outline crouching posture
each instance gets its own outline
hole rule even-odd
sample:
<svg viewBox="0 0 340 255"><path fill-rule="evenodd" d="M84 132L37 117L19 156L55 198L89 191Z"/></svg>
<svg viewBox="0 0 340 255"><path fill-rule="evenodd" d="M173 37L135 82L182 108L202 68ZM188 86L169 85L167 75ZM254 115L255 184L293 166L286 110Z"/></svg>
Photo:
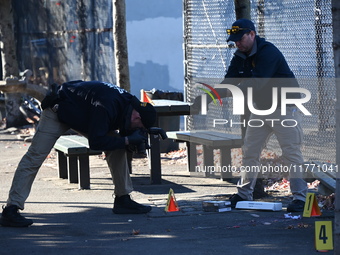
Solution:
<svg viewBox="0 0 340 255"><path fill-rule="evenodd" d="M24 209L24 204L29 195L34 180L39 169L59 137L69 129L74 129L88 138L90 149L105 151L107 162L113 179L115 200L112 211L117 214L138 214L150 212L152 207L139 204L131 199L129 195L133 189L126 153L126 145L138 145L145 142L146 138L141 131L152 126L156 119L156 111L151 104L141 102L134 96L117 86L109 83L96 81L71 81L61 85L56 92L49 95L42 101L43 110L41 119L31 144L27 152L20 161L15 173L6 206L4 207L0 220L2 226L23 227L31 225L33 221L22 216L18 211Z"/></svg>

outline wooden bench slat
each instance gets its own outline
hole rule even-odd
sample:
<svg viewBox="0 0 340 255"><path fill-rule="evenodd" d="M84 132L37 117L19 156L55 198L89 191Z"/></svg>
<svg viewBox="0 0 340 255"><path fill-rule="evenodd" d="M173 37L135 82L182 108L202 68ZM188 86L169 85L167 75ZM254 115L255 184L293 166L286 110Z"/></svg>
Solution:
<svg viewBox="0 0 340 255"><path fill-rule="evenodd" d="M89 144L88 139L82 136L72 135L68 136L62 136L58 139L60 139L60 142L66 142L64 143L71 142L73 144L79 144L81 146L89 147Z"/></svg>
<svg viewBox="0 0 340 255"><path fill-rule="evenodd" d="M63 152L66 154L70 155L75 154L87 154L88 149L85 147L68 147L67 145L57 144L54 147L54 148Z"/></svg>
<svg viewBox="0 0 340 255"><path fill-rule="evenodd" d="M89 146L86 138L79 136L73 135L66 138L64 135L59 138L54 146L54 148L67 154L85 154L88 152L88 148Z"/></svg>
<svg viewBox="0 0 340 255"><path fill-rule="evenodd" d="M54 146L54 148L65 153L65 154L72 155L80 155L84 154L93 155L98 155L102 154L102 151L94 150L90 149L89 146L88 139L84 137L75 135L72 135L68 136L62 136L59 138Z"/></svg>
<svg viewBox="0 0 340 255"><path fill-rule="evenodd" d="M242 145L242 141L241 137L237 135L229 134L213 131L189 131L187 132L167 132L168 138L172 139L201 144L213 147L225 147L236 146L238 147Z"/></svg>

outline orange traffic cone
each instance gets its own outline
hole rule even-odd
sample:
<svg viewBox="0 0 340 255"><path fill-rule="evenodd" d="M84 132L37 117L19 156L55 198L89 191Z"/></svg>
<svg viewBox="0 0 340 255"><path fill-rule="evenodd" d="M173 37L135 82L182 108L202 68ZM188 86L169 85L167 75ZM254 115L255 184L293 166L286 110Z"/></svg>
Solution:
<svg viewBox="0 0 340 255"><path fill-rule="evenodd" d="M177 204L174 194L173 190L170 188L168 198L167 205L166 205L165 210L166 212L170 212L179 211L180 210Z"/></svg>
<svg viewBox="0 0 340 255"><path fill-rule="evenodd" d="M321 212L319 207L317 203L313 203L311 212L311 216L320 216L321 214Z"/></svg>
<svg viewBox="0 0 340 255"><path fill-rule="evenodd" d="M170 200L168 208L168 212L179 211L178 205L177 204L173 197L171 197Z"/></svg>
<svg viewBox="0 0 340 255"><path fill-rule="evenodd" d="M154 103L150 98L145 91L146 90L142 90L142 96L141 100L142 102L146 102L151 104L154 105Z"/></svg>

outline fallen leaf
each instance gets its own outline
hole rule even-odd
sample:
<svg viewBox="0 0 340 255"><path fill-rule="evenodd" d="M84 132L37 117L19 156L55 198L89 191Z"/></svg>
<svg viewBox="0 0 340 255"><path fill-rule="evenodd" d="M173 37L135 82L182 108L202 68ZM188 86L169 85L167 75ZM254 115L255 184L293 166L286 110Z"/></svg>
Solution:
<svg viewBox="0 0 340 255"><path fill-rule="evenodd" d="M139 235L140 234L140 230L134 230L133 228L132 234L135 235Z"/></svg>

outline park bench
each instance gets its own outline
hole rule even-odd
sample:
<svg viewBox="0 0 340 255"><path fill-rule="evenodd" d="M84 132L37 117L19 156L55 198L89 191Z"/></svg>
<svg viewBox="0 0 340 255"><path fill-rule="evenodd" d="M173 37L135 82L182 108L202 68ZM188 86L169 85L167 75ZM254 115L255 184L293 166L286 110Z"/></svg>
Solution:
<svg viewBox="0 0 340 255"><path fill-rule="evenodd" d="M93 150L89 148L88 139L85 137L77 135L66 135L60 137L55 144L53 148L57 151L58 157L58 178L68 179L70 183L79 183L79 189L90 189L90 177L89 160L89 156L94 155L101 155L103 151Z"/></svg>
<svg viewBox="0 0 340 255"><path fill-rule="evenodd" d="M214 149L220 149L220 166L231 166L231 149L236 148L240 148L242 144L241 136L213 131L172 131L167 133L168 138L180 142L185 142L187 147L188 155L188 168L191 175L200 176L213 177L217 176L224 180L232 178L232 171L216 171L212 172L206 171L205 166L214 166ZM54 147L58 155L58 174L59 178L68 179L70 183L79 183L79 189L90 189L90 179L89 156L102 154L102 151L89 149L88 138L77 135L66 135L60 137L55 144ZM151 135L151 143L154 148L150 150L149 160L151 161L150 175L151 183L156 184L160 184L161 174L160 159L159 144L159 140L158 136ZM203 165L198 166L201 170L197 171L197 156L196 145L203 145ZM152 142L153 141L158 141L158 143Z"/></svg>
<svg viewBox="0 0 340 255"><path fill-rule="evenodd" d="M185 142L187 149L188 169L191 175L195 176L214 177L220 178L224 180L228 180L232 178L232 170L224 168L231 166L231 149L241 147L243 143L241 136L237 135L224 133L215 131L204 130L202 131L175 131L167 132L168 138L180 142ZM203 149L203 164L198 166L197 158L198 154L196 148L197 145L202 145ZM220 169L214 167L214 150L220 149Z"/></svg>
<svg viewBox="0 0 340 255"><path fill-rule="evenodd" d="M101 155L103 151L94 150L90 149L87 137L76 135L62 135L57 141L54 146L54 148L57 152L58 156L58 174L59 178L68 179L70 183L79 183L79 189L90 189L90 179L89 156L94 155ZM159 142L158 128L153 128L154 131L149 136L151 147L148 151L148 155L150 163L150 184L161 184L161 166ZM130 174L132 171L132 167L131 163L132 159L132 152L128 152L127 155Z"/></svg>

